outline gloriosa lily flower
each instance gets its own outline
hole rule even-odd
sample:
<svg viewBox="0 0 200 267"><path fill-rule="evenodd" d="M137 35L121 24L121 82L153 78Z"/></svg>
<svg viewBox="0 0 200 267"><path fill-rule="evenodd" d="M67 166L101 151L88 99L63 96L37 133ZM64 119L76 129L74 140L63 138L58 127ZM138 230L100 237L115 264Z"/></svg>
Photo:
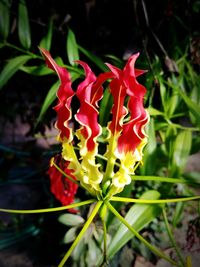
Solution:
<svg viewBox="0 0 200 267"><path fill-rule="evenodd" d="M132 55L129 59L123 70L120 69L110 64L106 64L111 71L103 73L96 77L88 65L81 61L77 61L84 69L86 78L78 85L76 90L72 90L72 83L69 72L65 68L58 65L53 59L47 50L40 49L45 58L48 67L56 72L60 80L60 86L57 94L58 98L58 103L55 109L57 113L57 119L56 126L60 132L58 138L62 145L62 157L67 162L68 174L73 176L87 190L93 195L99 198L110 197L122 191L126 185L130 184L131 180L130 175L133 175L136 164L142 160L142 152L144 147L147 142L147 137L145 133L144 128L149 119L148 112L144 109L143 100L146 91L145 87L138 83L137 77L145 72L134 68L134 64L140 53ZM103 84L109 81L109 88L113 98L113 105L111 111L111 120L107 126L107 148L104 156L108 162L104 168L98 163L98 156L99 144L98 140L102 133L102 126L98 123L99 110L99 103L104 93ZM74 97L78 99L80 106L75 115L73 115L71 104ZM79 123L79 129L73 128L73 120ZM78 140L79 152L74 148Z"/></svg>

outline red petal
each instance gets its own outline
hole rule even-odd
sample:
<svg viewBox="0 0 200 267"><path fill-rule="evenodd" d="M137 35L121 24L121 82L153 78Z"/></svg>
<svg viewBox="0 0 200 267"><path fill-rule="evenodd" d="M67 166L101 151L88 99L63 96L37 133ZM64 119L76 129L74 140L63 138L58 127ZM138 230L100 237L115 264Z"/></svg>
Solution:
<svg viewBox="0 0 200 267"><path fill-rule="evenodd" d="M76 118L78 122L82 125L81 132L81 133L86 140L87 146L88 151L92 151L95 147L95 139L100 133L101 129L99 124L98 123L98 112L96 108L98 100L102 97L102 89L98 86L93 87L95 80L96 82L96 77L86 63L79 61L79 62L83 67L85 71L86 77L84 81L80 84L79 85L76 94L80 102L80 107L76 115Z"/></svg>
<svg viewBox="0 0 200 267"><path fill-rule="evenodd" d="M144 108L143 103L144 94L146 93L145 87L141 85L137 82L136 77L144 73L146 71L139 70L134 68L135 62L139 55L139 52L130 57L127 63L122 71L119 69L109 64L107 64L111 70L115 77L110 84L111 93L112 93L114 101L112 109L112 120L109 127L113 135L120 131L120 135L118 141L118 148L119 152L123 152L134 151L144 137L145 135L143 131L144 126L148 120L148 115ZM127 112L130 114L130 121L123 125L123 119ZM128 107L128 111L124 106L126 96L129 96Z"/></svg>
<svg viewBox="0 0 200 267"><path fill-rule="evenodd" d="M54 165L49 168L48 173L50 178L51 186L51 192L53 193L57 200L59 200L63 205L67 205L71 204L74 200L74 196L76 193L78 188L77 184L74 183L62 175L61 172L58 171ZM68 166L69 162L62 162L60 157L57 158L57 163L60 168L69 176L75 180L77 179L73 176L71 169L70 171L68 168Z"/></svg>
<svg viewBox="0 0 200 267"><path fill-rule="evenodd" d="M55 109L57 113L57 121L56 125L57 127L60 131L60 138L62 139L67 138L68 140L72 140L72 131L69 125L69 122L71 118L71 112L70 107L72 98L74 94L74 93L71 87L71 82L70 75L66 69L57 65L57 64L53 59L48 51L44 49L40 48L40 49L46 60L48 67L55 71L56 71L57 75L58 75L61 82L57 95L58 97L58 103Z"/></svg>
<svg viewBox="0 0 200 267"><path fill-rule="evenodd" d="M122 121L123 117L127 114L126 109L124 106L124 102L126 95L126 89L123 84L122 81L122 74L123 74L121 70L110 64L107 64L108 68L109 67L113 74L114 78L110 83L110 90L113 97L113 106L111 111L112 115L112 120L109 126L109 128L114 136L116 133L121 131L122 127Z"/></svg>
<svg viewBox="0 0 200 267"><path fill-rule="evenodd" d="M130 114L130 121L122 126L122 133L118 140L118 147L119 151L123 151L126 152L130 151L134 151L141 141L145 136L143 129L145 125L148 121L148 115L144 108L143 101L144 95L146 91L145 87L139 84L136 79L136 73L141 75L142 71L135 71L134 66L136 60L139 54L135 54L129 59L123 71L123 81L126 86L126 91L130 98L128 104L128 110Z"/></svg>

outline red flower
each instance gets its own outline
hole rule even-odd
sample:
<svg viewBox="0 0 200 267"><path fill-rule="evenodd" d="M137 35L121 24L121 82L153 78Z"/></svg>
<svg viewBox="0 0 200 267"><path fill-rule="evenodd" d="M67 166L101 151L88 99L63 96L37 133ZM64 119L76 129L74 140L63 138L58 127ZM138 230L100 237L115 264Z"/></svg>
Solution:
<svg viewBox="0 0 200 267"><path fill-rule="evenodd" d="M58 65L53 59L47 50L40 49L45 58L47 65L58 74L60 81L60 86L57 93L58 99L58 103L55 108L58 117L56 125L59 131L59 139L62 143L62 158L67 162L64 168L65 172L71 177L72 173L78 181L92 196L101 196L103 187L106 183L110 185L107 193L108 197L116 194L122 191L126 185L131 184L131 176L135 174L135 169L142 160L143 153L143 149L147 142L147 136L145 132L145 126L149 120L148 112L145 110L143 101L146 92L146 88L138 82L137 77L143 74L145 71L135 68L135 63L140 53L132 55L122 70L110 64L106 64L110 70L97 76L93 72L87 64L81 61L77 61L84 69L85 75L85 79L79 84L75 90L72 90L72 80L69 73L65 68ZM111 110L111 119L107 125L107 145L104 156L107 160L106 165L101 168L101 164L97 157L100 151L98 139L102 133L102 125L99 124L99 102L104 96L104 82L109 82L109 89L112 96L113 104ZM71 103L74 96L78 99L80 106L75 114L72 113ZM78 129L73 129L70 124L71 120L75 120L79 125ZM75 152L74 145L80 148L79 153ZM120 168L115 168L116 162ZM64 185L60 182L59 187ZM59 195L59 199L63 198Z"/></svg>
<svg viewBox="0 0 200 267"><path fill-rule="evenodd" d="M53 193L57 200L59 200L63 205L67 205L71 204L74 200L74 195L76 194L78 186L77 184L65 177L54 165L49 167L48 173L50 178L51 188L50 188L52 193ZM75 180L77 180L76 179L68 168L69 162L62 160L60 156L56 156L56 163L58 167L62 170L70 177ZM76 212L76 210L72 209L69 210L72 212Z"/></svg>

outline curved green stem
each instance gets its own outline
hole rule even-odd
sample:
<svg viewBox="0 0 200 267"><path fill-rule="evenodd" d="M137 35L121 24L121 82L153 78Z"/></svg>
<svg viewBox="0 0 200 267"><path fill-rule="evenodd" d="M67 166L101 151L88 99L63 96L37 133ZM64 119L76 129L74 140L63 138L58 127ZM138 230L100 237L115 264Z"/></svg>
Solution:
<svg viewBox="0 0 200 267"><path fill-rule="evenodd" d="M63 267L65 263L70 256L72 252L83 236L93 220L100 208L103 202L102 201L98 201L96 205L90 215L88 219L85 223L82 229L76 238L67 252L63 258L58 266L59 267Z"/></svg>
<svg viewBox="0 0 200 267"><path fill-rule="evenodd" d="M103 227L103 231L104 245L104 264L106 262L107 264L107 229L106 225L105 220L102 220Z"/></svg>
<svg viewBox="0 0 200 267"><path fill-rule="evenodd" d="M79 186L80 186L80 183L72 178L68 175L54 162L54 158L52 158L51 163L62 175L71 181Z"/></svg>
<svg viewBox="0 0 200 267"><path fill-rule="evenodd" d="M37 58L43 60L43 57L35 54L29 51L22 48L16 46L12 44L6 42L5 45L6 46L14 49L19 51L23 53L25 53L33 57L33 58Z"/></svg>
<svg viewBox="0 0 200 267"><path fill-rule="evenodd" d="M104 263L108 264L107 263L107 259L108 261L107 256L107 229L105 219L106 219L107 211L107 207L104 203L101 207L100 211L100 215L103 227L103 236L104 248L103 255L104 253L103 262L101 266L103 266Z"/></svg>
<svg viewBox="0 0 200 267"><path fill-rule="evenodd" d="M152 245L146 240L130 225L117 211L109 202L106 202L107 207L108 207L113 214L126 226L135 237L136 237L143 243L153 252L160 257L164 259L169 262L175 266L179 266L178 264L166 255L161 251Z"/></svg>
<svg viewBox="0 0 200 267"><path fill-rule="evenodd" d="M146 204L148 203L149 204L167 203L176 202L182 202L195 200L199 200L200 198L200 196L188 197L181 198L169 199L154 200L142 199L127 198L123 197L116 197L114 196L109 199L110 201L125 202L139 203Z"/></svg>
<svg viewBox="0 0 200 267"><path fill-rule="evenodd" d="M171 230L169 224L166 213L165 209L163 207L162 211L165 224L168 235L171 242L176 252L178 257L179 257L181 264L182 267L184 267L185 263L184 264L184 259L181 254L180 250L175 240Z"/></svg>
<svg viewBox="0 0 200 267"><path fill-rule="evenodd" d="M65 206L53 208L42 209L28 210L20 210L10 209L6 209L0 208L0 212L12 213L21 214L29 214L42 213L53 212L60 211L68 209L70 209L78 207L89 204L93 203L97 200L95 199L92 199L84 201L77 203L75 203Z"/></svg>
<svg viewBox="0 0 200 267"><path fill-rule="evenodd" d="M188 182L184 180L179 178L170 178L166 177L154 176L140 176L134 175L130 177L133 179L131 180L142 181L151 181L160 182L175 183L186 183Z"/></svg>

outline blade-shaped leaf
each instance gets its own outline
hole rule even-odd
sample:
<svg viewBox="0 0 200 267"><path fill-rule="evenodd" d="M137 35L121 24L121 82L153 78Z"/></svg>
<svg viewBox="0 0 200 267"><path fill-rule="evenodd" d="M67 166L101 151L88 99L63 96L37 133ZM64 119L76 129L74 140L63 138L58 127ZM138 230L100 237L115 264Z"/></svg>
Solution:
<svg viewBox="0 0 200 267"><path fill-rule="evenodd" d="M144 151L143 161L143 165L141 166L140 171L141 175L153 175L156 168L156 152L157 144L154 125L154 121L153 117L150 121L149 125L147 127L148 143L145 148Z"/></svg>
<svg viewBox="0 0 200 267"><path fill-rule="evenodd" d="M178 203L177 203L174 214L173 215L172 224L174 228L178 226L176 225L181 222L183 215L183 211L185 203L184 202L180 202Z"/></svg>
<svg viewBox="0 0 200 267"><path fill-rule="evenodd" d="M178 87L176 87L178 91L178 92L191 112L195 118L196 120L197 125L200 127L200 106L192 100Z"/></svg>
<svg viewBox="0 0 200 267"><path fill-rule="evenodd" d="M100 123L102 126L106 126L108 121L109 121L110 115L110 111L113 103L113 99L111 94L108 88L106 88L105 92L104 90L104 95L102 100L101 101L100 106L99 119Z"/></svg>
<svg viewBox="0 0 200 267"><path fill-rule="evenodd" d="M161 206L153 204L154 205L142 204L136 204L132 206L128 212L125 217L126 221L137 231L139 231L143 228L161 213ZM123 247L133 236L127 228L122 223L113 237L108 248L108 254L107 254L109 258L113 257L119 249ZM160 195L161 194L157 191L152 190L145 192L141 197L141 198L146 199L159 199Z"/></svg>
<svg viewBox="0 0 200 267"><path fill-rule="evenodd" d="M22 65L20 68L20 70L25 72L26 73L33 75L40 76L48 75L53 73L53 71L45 66L46 65L36 66L26 66Z"/></svg>
<svg viewBox="0 0 200 267"><path fill-rule="evenodd" d="M161 99L162 104L164 111L165 114L166 112L168 99L167 98L167 93L166 86L165 86L163 81L161 77L159 77L159 84Z"/></svg>
<svg viewBox="0 0 200 267"><path fill-rule="evenodd" d="M192 134L191 131L187 130L184 130L180 132L176 138L173 149L172 166L172 173L171 175L175 177L176 176L180 176L180 175L184 168L188 157L191 149L192 138Z"/></svg>
<svg viewBox="0 0 200 267"><path fill-rule="evenodd" d="M57 81L57 82L53 84L53 85L50 89L44 101L42 106L37 120L36 124L37 126L39 122L41 122L47 110L54 101L56 98L56 93L58 89L60 82L61 81ZM72 81L74 81L81 76L80 75L80 74L73 71L71 72L70 73ZM36 74L39 75L44 75L51 74L47 71L50 69L46 68L46 72L45 70L42 70L42 73L44 74ZM51 69L50 72L52 73ZM24 70L24 68L21 69Z"/></svg>
<svg viewBox="0 0 200 267"><path fill-rule="evenodd" d="M28 50L30 48L31 44L31 36L30 27L29 23L28 12L25 0L21 0L19 1L18 12L18 33L19 39L23 47Z"/></svg>
<svg viewBox="0 0 200 267"><path fill-rule="evenodd" d="M52 42L53 30L53 19L51 18L49 22L48 31L46 35L44 36L40 42L39 47L43 48L49 51L51 47Z"/></svg>
<svg viewBox="0 0 200 267"><path fill-rule="evenodd" d="M20 56L10 59L6 65L4 67L1 73L0 74L0 89L4 86L11 77L18 71L20 67L30 59L33 57L27 55L23 55L21 56Z"/></svg>
<svg viewBox="0 0 200 267"><path fill-rule="evenodd" d="M2 37L4 40L8 37L9 31L10 20L9 7L9 1L7 0L1 0L0 3L0 33Z"/></svg>
<svg viewBox="0 0 200 267"><path fill-rule="evenodd" d="M101 59L101 58L93 54L79 45L78 47L81 52L93 62L103 71L108 71L108 68L107 67Z"/></svg>
<svg viewBox="0 0 200 267"><path fill-rule="evenodd" d="M170 96L168 100L167 113L168 117L171 118L171 117L174 113L174 112L179 104L180 100L180 98L178 94L178 93L173 91L172 95Z"/></svg>
<svg viewBox="0 0 200 267"><path fill-rule="evenodd" d="M78 47L75 36L72 30L70 29L68 30L67 43L67 53L69 62L72 66L77 65L75 62L77 60L79 60L79 54Z"/></svg>
<svg viewBox="0 0 200 267"><path fill-rule="evenodd" d="M40 112L40 113L37 120L36 125L43 119L43 117L47 110L56 98L56 93L58 89L60 83L58 80L57 82L53 84L53 85L50 89L45 99L41 109Z"/></svg>
<svg viewBox="0 0 200 267"><path fill-rule="evenodd" d="M149 112L150 116L160 116L158 115L164 116L164 113L156 109L151 106L147 108L148 112Z"/></svg>

